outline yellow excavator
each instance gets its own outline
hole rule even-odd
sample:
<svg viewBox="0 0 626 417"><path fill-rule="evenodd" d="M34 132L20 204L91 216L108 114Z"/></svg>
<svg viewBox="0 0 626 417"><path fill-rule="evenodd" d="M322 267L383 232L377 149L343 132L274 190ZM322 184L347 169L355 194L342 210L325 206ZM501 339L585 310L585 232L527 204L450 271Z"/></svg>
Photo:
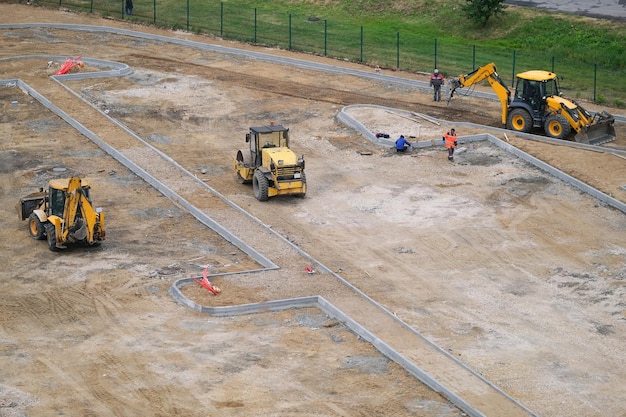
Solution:
<svg viewBox="0 0 626 417"><path fill-rule="evenodd" d="M457 89L471 86L484 80L488 81L502 104L502 125L510 130L529 133L536 128L542 129L548 137L559 139L570 139L572 133L576 142L597 145L615 140L616 136L614 125L615 118L606 111L592 114L574 101L562 97L558 84L557 75L551 72L540 70L532 70L517 74L515 93L512 98L509 89L498 74L494 63L490 63L469 73L449 81L450 87L449 102Z"/></svg>
<svg viewBox="0 0 626 417"><path fill-rule="evenodd" d="M101 208L93 208L90 198L90 185L88 180L77 177L50 180L48 190L41 189L20 199L16 207L20 220L28 220L28 229L30 234L34 239L41 240L47 238L49 249L55 251L66 248L66 244L81 242L88 245L96 245L105 239L104 214Z"/></svg>

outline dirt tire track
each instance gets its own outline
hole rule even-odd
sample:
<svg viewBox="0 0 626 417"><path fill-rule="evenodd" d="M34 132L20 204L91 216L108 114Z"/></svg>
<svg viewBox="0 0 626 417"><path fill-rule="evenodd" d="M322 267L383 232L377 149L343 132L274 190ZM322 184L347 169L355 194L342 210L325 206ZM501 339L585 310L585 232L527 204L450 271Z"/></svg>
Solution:
<svg viewBox="0 0 626 417"><path fill-rule="evenodd" d="M340 104L288 95L286 101L266 90L274 73L281 89L319 92L320 76L257 63L229 62L230 57L217 56L214 61L221 72L209 70L212 56L197 54L188 65L168 63L161 69L153 58L146 69L182 91L172 101L159 86L141 85L141 73L135 78L70 84L104 104L120 106L119 118L138 131L163 133L157 146L267 224L284 233L420 331L543 416L598 417L623 411L623 326L624 218L559 182L547 186L544 174L504 159L484 168L459 155L459 164L447 164L444 152L433 151L403 158L372 148L369 157L355 152L367 146L359 135L333 122ZM220 260L219 271L237 269L241 260L171 205L66 129L53 130L43 111L17 93L19 115L6 105L5 139L10 140L0 155L9 168L0 180L2 197L11 202L43 180L51 167L62 165L95 176L96 196L110 212L110 240L90 254L81 249L54 257L27 236L12 207L1 217L7 266L0 282L2 306L9 306L2 328L20 332L1 334L8 342L0 359L9 383L41 396L33 415L48 415L51 403L64 414L82 416L93 411L78 398L60 398L56 389L41 390L55 373L31 361L40 355L56 363L65 363L59 352L77 351L95 362L65 370L74 381L93 386L101 399L112 398L111 409L117 411L116 395L134 411L168 415L183 408L189 416L239 411L268 416L282 403L295 413L329 413L318 401L305 402L310 391L357 415L416 413L431 409L429 401L417 398L418 386L400 371L374 375L379 384L354 405L352 387L361 387L360 371L342 369L352 337L321 337L320 328L301 328L292 312L215 320L174 305L165 292L172 280ZM238 186L226 166L241 143L250 118L266 121L284 117L293 127L294 146L306 153L312 194L302 201L278 200L260 206L247 188ZM333 297L335 288L325 274L305 275L300 264L291 273L247 274L220 279L224 297L216 300L199 287L185 288L186 294L202 305L227 304L312 291ZM59 30L46 35L23 29L2 53L31 53L35 49L64 56L95 41L93 50L99 57L124 60L125 53L183 58L187 50L116 38L110 48L103 35L79 36ZM12 312L41 284L38 277L52 275L45 288L69 288L88 277L111 283L70 293L82 298L95 291L84 321L75 320L76 311L50 318L54 334ZM433 97L358 82L354 77L334 77L325 87L332 100L341 100L342 82L360 100L380 94L380 102L416 103ZM429 114L491 114L495 122L499 114L465 97L451 109L424 104ZM586 157L537 147L531 153L574 162L579 173L587 169ZM204 106L211 96L197 97L197 81L205 78L201 93L226 98L213 113L214 124L208 124ZM42 20L103 24L100 20L55 11ZM31 21L37 9L17 4L7 15L13 21ZM127 384L103 381L98 369L109 364ZM620 176L617 167L602 163L591 170L599 176ZM166 276L152 273L180 261L184 272ZM349 355L377 356L371 346L357 343ZM117 308L103 312L106 323L100 323L94 303L100 300ZM495 151L478 146L472 154L488 158ZM61 332L83 335L81 340L53 337ZM202 109L187 120L179 109ZM9 70L36 73L19 62ZM387 399L397 393L396 401L370 402L367 397ZM140 28L169 36L180 35L150 27ZM127 23L111 20L105 23L136 29ZM150 118L134 109L155 109ZM333 388L333 373L345 377ZM62 153L50 159L50 149L62 149ZM109 332L100 327L117 318ZM145 400L164 393L155 405ZM32 174L13 178L16 169ZM425 358L417 352L411 352L416 362ZM141 60L128 59L141 71ZM242 76L242 89L232 74ZM459 415L449 410L435 415ZM33 265L33 252L42 259ZM356 304L353 311L368 312ZM455 257L450 266L445 256ZM50 42L57 35L63 42Z"/></svg>
<svg viewBox="0 0 626 417"><path fill-rule="evenodd" d="M269 78L242 72L237 72L230 69L221 69L170 58L154 57L141 54L131 54L125 56L125 62L132 66L136 65L161 71L192 74L227 83L241 88L284 96L324 102L345 106L357 104L369 104L421 113L426 112L436 118L469 122L489 126L500 127L491 117L472 111L464 111L453 109L443 109L437 106L430 106L397 98L385 98L378 96L325 87L321 81L318 85L313 85L291 81L284 81L278 78Z"/></svg>

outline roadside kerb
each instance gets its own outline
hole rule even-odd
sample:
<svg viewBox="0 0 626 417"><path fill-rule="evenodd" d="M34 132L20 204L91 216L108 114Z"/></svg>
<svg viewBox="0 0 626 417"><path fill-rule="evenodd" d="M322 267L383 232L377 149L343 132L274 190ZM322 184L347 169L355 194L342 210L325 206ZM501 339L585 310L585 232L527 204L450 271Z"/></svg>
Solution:
<svg viewBox="0 0 626 417"><path fill-rule="evenodd" d="M626 214L626 204L577 179L498 138L488 133L463 136L458 137L459 143L464 143L482 141L488 141L505 151L521 159L580 190L605 204L621 211ZM394 141L378 138L361 123L348 114L346 110L359 107L381 108L387 110L397 110L375 105L354 105L344 107L337 116L337 119L351 128L358 131L363 137L381 146L394 146ZM563 140L539 137L537 135L523 134L525 138L559 145L576 147L590 150L597 151L597 146L564 141ZM438 139L415 142L415 147L421 148L435 146L444 146ZM467 123L459 123L445 122L450 124L488 130L495 129L506 133L506 130ZM601 148L602 151L619 155L626 155L624 151Z"/></svg>
<svg viewBox="0 0 626 417"><path fill-rule="evenodd" d="M368 330L360 326L348 316L344 314L343 318L347 324L352 325L356 329L358 329L354 331L362 331L365 339L367 337L372 344L378 349L382 352L386 350L387 345L384 343ZM71 118L67 114L63 113L67 117L63 117L60 113L59 116L61 117L69 123L86 136L92 140L96 143L99 138L79 123L74 123L74 124L70 122ZM336 278L349 287L358 294L362 296L378 308L385 312L386 316L392 316L392 314L381 306L375 303L375 301L368 297L350 284L335 274L333 274ZM465 411L469 413L473 416L483 416L483 414L468 406L466 406L466 403L459 399L458 398L455 400L451 398L452 401ZM447 353L448 352L442 351L444 352L437 352L444 355L449 359L455 359L455 362L463 368L482 380L483 383L485 383L495 389L495 387L485 380L479 375L472 371L463 364ZM519 404L515 402L515 400L496 388L496 389L501 395L506 397L520 409L523 410L527 414L535 415L529 411ZM130 132L127 128L108 116L98 109L97 110L105 117L111 122L116 123L119 127L123 127L127 133ZM8 83L12 83L17 86L23 89L26 88L31 88L22 82L14 80L10 80ZM407 360L405 362L403 357L401 355L392 360L403 362L404 360L406 366L415 366L412 362ZM58 77L52 77L53 79L76 97L80 97L79 95L68 89L60 81L55 79ZM164 192L157 187L164 185L157 181L156 184L148 180L145 180L150 184L154 186L162 192ZM173 201L180 202L182 199L177 199L177 194L172 192L171 196L168 195ZM417 335L419 335L414 330L410 328L400 320L396 318L395 320L405 326L412 331ZM441 351L442 350L428 341L432 349ZM45 106L45 102L51 103L42 96L40 95L41 101ZM475 138L468 137L467 140L485 140L479 137ZM128 161L126 162L128 163L132 162L120 154L117 155L122 158L120 159ZM325 306L327 312L328 311L332 310L332 306L329 304ZM144 171L142 170L138 172L145 174L148 179L152 177ZM132 133L132 136L139 140L145 144L145 142ZM184 172L192 178L196 177L186 171ZM393 356L393 351L388 351L386 354ZM83 73L84 77L89 77L88 73ZM92 105L81 98L85 103L91 106ZM342 315L336 312L333 314ZM206 184L203 184L203 186L207 187ZM293 246L289 241L289 243L293 248ZM422 381L430 385L426 381ZM286 239L281 237L284 241ZM115 152L111 155L114 156ZM188 204L184 199L183 201ZM30 89L33 91L35 89ZM143 176L139 175L145 179ZM280 235L274 234L278 236ZM298 252L302 253L301 251Z"/></svg>
<svg viewBox="0 0 626 417"><path fill-rule="evenodd" d="M187 210L200 222L214 231L244 252L267 269L278 269L277 265L242 241L208 216L173 191L123 155L73 118L64 112L27 84L18 78L10 80L0 80L0 85L7 86L15 86L20 88L38 101L45 107L64 120L71 126L92 141L115 159L164 195ZM152 147L127 128L103 112L97 109L104 117L108 118L111 122L123 127L128 133L148 146ZM79 99L84 101L84 99L72 91L67 89ZM160 152L159 153L171 162L175 161ZM191 179L196 177L185 170ZM208 187L207 185L198 180L203 186ZM88 106L92 105L85 101ZM59 82L61 86L65 87Z"/></svg>
<svg viewBox="0 0 626 417"><path fill-rule="evenodd" d="M428 340L379 304L341 277L325 268L329 272L342 284L346 286L355 294L368 302L371 307L380 312L405 331L409 331L422 342L412 345L412 350L419 349L420 354L415 358L421 358L427 354L437 363L446 363L444 374L448 381L449 386L455 386L461 381L467 382L473 380L472 387L474 403L480 406L488 404L491 409L497 402L499 409L506 409L510 415L533 416L535 415L508 395L451 355ZM21 80L8 80L7 85L17 86L26 92L81 133L153 186L192 213L203 218L204 214L181 197L105 142L83 125L56 106L30 86ZM367 330L365 336L369 337L376 348L385 354L396 355L390 359L406 364L411 364L417 376L428 374L404 356L394 353L383 345L380 339ZM449 400L473 417L483 417L487 416L467 401L460 398L449 388L437 388L440 392L449 396ZM263 256L233 236L206 215L204 224L210 227L219 226L220 231L237 245L241 245L240 249L256 259L263 259ZM421 382L434 387L447 386L430 377ZM85 104L94 109L109 122L116 122L98 108L83 100ZM283 237L274 232L282 241L302 254L302 250ZM184 174L191 179L198 180L185 169ZM80 96L63 86L74 97ZM346 315L344 315L349 322L358 323ZM466 385L464 389L455 388L468 394ZM61 86L60 80L53 80ZM167 162L173 161L167 156ZM322 264L316 260L317 266ZM454 375L453 381L449 378ZM160 152L159 157L164 158ZM464 375L463 379L458 377Z"/></svg>
<svg viewBox="0 0 626 417"><path fill-rule="evenodd" d="M88 25L44 23L11 23L9 24L0 24L0 29L51 28L65 30L109 33L156 41L171 43L203 50L243 56L265 62L276 63L326 73L335 73L382 81L414 88L421 91L430 91L429 82L409 79L380 73L355 69L274 55L267 53L232 48L219 45L204 43L140 32L119 28ZM495 93L472 91L475 96L495 101L500 101ZM626 115L613 115L618 123L626 123ZM449 96L449 84L445 85L445 93Z"/></svg>
<svg viewBox="0 0 626 417"><path fill-rule="evenodd" d="M487 417L482 413L423 370L364 327L343 312L323 297L317 296L278 300L273 300L268 302L216 307L202 306L190 300L182 294L179 288L193 282L191 278L177 280L170 288L169 294L177 301L193 310L208 314L215 317L224 317L307 308L317 308L329 317L339 321L361 338L369 343L379 351L382 355L395 362L415 378L442 395L471 417ZM432 348L447 356L467 371L480 377L473 371L444 350L431 343ZM488 381L484 380L487 384L524 410L529 416L538 417L533 413L524 407L507 394L502 392Z"/></svg>

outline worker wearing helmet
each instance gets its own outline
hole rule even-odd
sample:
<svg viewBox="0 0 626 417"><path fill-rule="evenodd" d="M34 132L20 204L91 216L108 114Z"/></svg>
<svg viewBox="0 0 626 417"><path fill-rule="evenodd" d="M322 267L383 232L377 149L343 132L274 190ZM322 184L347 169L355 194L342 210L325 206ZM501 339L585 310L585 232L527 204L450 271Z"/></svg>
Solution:
<svg viewBox="0 0 626 417"><path fill-rule="evenodd" d="M455 161L453 156L455 148L457 145L457 136L456 132L454 128L453 127L450 131L445 134L442 138L448 151L448 160L451 162Z"/></svg>
<svg viewBox="0 0 626 417"><path fill-rule="evenodd" d="M442 74L440 73L438 69L435 69L433 73L430 77L430 86L433 87L434 91L434 101L441 101L441 87L444 83L444 78Z"/></svg>

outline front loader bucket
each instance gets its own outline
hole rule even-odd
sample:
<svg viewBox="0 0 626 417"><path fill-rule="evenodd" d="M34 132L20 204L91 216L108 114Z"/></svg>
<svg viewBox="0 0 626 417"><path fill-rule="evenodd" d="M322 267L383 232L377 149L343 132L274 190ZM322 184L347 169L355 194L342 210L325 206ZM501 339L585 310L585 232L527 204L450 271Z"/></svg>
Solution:
<svg viewBox="0 0 626 417"><path fill-rule="evenodd" d="M597 122L583 128L575 137L576 142L595 145L600 145L612 141L616 139L616 132L614 126L614 117L607 112L603 111L602 113L596 115L599 117Z"/></svg>

